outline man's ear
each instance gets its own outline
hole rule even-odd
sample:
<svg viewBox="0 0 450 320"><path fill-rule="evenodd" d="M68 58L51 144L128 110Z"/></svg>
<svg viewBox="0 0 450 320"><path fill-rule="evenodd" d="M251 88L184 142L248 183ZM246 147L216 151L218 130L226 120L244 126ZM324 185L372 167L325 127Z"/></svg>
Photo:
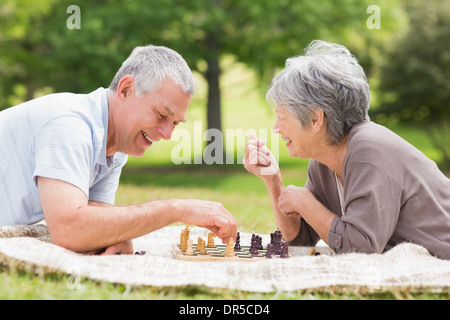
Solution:
<svg viewBox="0 0 450 320"><path fill-rule="evenodd" d="M324 125L325 119L325 115L322 109L316 109L313 111L312 120L312 126L313 132L317 133L321 130Z"/></svg>
<svg viewBox="0 0 450 320"><path fill-rule="evenodd" d="M134 77L130 75L125 75L125 76L121 78L118 84L116 93L119 99L122 101L127 97L135 93L134 82Z"/></svg>

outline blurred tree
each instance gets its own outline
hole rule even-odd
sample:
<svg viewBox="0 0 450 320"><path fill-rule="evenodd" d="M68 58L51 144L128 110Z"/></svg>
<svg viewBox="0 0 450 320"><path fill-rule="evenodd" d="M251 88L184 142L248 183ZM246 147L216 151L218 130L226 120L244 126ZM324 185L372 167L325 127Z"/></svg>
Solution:
<svg viewBox="0 0 450 320"><path fill-rule="evenodd" d="M428 1L414 0L405 1L405 7L409 17L409 28L407 32L396 39L395 46L390 50L381 74L380 88L382 93L380 106L373 115L379 122L388 119L419 124L426 128L431 141L437 149L442 152L444 165L450 169L450 5L449 1L432 0Z"/></svg>
<svg viewBox="0 0 450 320"><path fill-rule="evenodd" d="M30 99L44 87L51 87L55 91L88 92L100 86L107 87L121 63L128 55L133 47L150 43L169 46L182 54L192 69L199 72L208 83L207 110L208 129L221 129L220 61L223 56L231 55L255 70L267 86L276 69L283 66L287 57L302 54L302 50L315 38L338 42L348 46L360 59L367 72L371 72L373 65L372 61L379 51L374 54L372 48L379 47L380 39L391 30L385 26L393 6L386 0L380 0L382 15L381 30L367 30L366 21L369 16L366 12L371 0L318 1L314 0L268 0L252 1L230 0L198 0L194 1L178 0L95 0L39 0L4 0L0 5L0 75L0 89L8 100L0 101L0 108L11 105L17 90L24 86L27 93L24 98ZM68 29L65 22L70 16L65 9L74 4L80 7L81 13L81 29ZM14 36L16 28L22 30L20 34Z"/></svg>
<svg viewBox="0 0 450 320"><path fill-rule="evenodd" d="M50 14L51 6L54 0L41 1L25 0L3 0L0 4L0 110L21 99L13 99L19 95L18 90L23 91L22 98L29 99L33 98L35 91L45 83L51 84L46 81L46 74L47 60L45 56L51 49L46 39L44 34L36 31L44 27L46 23L50 18ZM20 84L20 88L16 87Z"/></svg>

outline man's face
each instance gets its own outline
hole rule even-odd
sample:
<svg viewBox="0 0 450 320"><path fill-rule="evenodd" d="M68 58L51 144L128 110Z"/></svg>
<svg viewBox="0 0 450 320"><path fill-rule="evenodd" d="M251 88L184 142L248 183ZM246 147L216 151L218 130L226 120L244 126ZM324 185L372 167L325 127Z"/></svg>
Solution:
<svg viewBox="0 0 450 320"><path fill-rule="evenodd" d="M184 93L180 86L176 85L172 80L167 79L163 81L161 87L155 92L146 94L142 97L137 96L134 90L127 96L125 97L121 106L120 119L115 118L115 135L114 139L117 145L117 151L140 158L144 153L153 143L163 139L169 140L176 125L185 121L185 116L191 100L191 95Z"/></svg>

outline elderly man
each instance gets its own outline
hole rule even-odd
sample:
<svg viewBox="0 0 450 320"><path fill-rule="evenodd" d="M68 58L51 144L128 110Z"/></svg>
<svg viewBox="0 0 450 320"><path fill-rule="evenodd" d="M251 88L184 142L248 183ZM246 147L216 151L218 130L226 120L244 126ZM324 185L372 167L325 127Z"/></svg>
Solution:
<svg viewBox="0 0 450 320"><path fill-rule="evenodd" d="M113 254L133 252L131 239L148 233L175 222L198 225L209 229L225 241L236 235L236 223L234 217L219 203L192 199L184 200L175 199L150 201L142 204L123 206L113 206L122 166L127 162L127 155L141 157L147 148L161 139L169 139L177 124L183 122L194 91L194 81L189 68L183 58L173 50L163 47L147 46L135 48L129 57L121 66L108 89L100 88L89 94L60 93L42 97L0 112L0 154L0 200L2 207L0 214L0 225L33 224L45 218L54 243L78 252Z"/></svg>

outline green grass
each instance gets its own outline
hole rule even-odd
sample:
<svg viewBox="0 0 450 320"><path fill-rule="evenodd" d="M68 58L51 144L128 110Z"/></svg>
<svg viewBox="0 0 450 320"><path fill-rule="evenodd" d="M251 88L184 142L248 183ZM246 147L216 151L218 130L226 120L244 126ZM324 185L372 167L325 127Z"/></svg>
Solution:
<svg viewBox="0 0 450 320"><path fill-rule="evenodd" d="M181 198L196 198L220 201L237 219L240 231L255 233L268 233L276 229L266 189L262 181L256 177L246 172L241 164L210 165L174 165L171 160L171 149L180 141L162 141L153 145L141 159L131 157L123 171L116 199L117 204L130 204L156 199ZM347 292L338 288L325 288L321 290L294 292L254 293L236 290L217 289L200 286L172 287L134 287L82 279L80 289L71 291L67 285L68 275L56 274L41 276L18 270L3 269L0 273L0 299L200 299L385 299L449 299L450 289L438 294L414 292L407 290L386 290L377 293ZM254 87L255 79L239 65L233 65L223 76L223 128L265 130L268 134L275 120L274 112L266 104L263 96ZM308 161L290 158L282 140L278 140L279 160L284 183L303 186L306 180L306 170ZM398 126L392 129L433 159L439 161L439 153L431 147L422 128ZM198 94L188 112L188 123L182 124L181 128L193 133L193 122L205 119L204 104L204 84L198 80ZM235 145L229 152L236 152L240 147Z"/></svg>
<svg viewBox="0 0 450 320"><path fill-rule="evenodd" d="M450 288L440 293L428 293L412 292L408 289L401 290L393 288L378 292L349 292L342 288L325 288L312 291L308 290L293 292L284 292L258 293L200 286L167 287L133 286L94 281L87 279L81 279L79 287L75 289L69 289L66 282L70 281L69 275L55 274L40 276L21 271L1 271L0 276L0 300L94 300L177 300L181 299L188 300L309 300L363 300L386 299L448 300L450 296Z"/></svg>

